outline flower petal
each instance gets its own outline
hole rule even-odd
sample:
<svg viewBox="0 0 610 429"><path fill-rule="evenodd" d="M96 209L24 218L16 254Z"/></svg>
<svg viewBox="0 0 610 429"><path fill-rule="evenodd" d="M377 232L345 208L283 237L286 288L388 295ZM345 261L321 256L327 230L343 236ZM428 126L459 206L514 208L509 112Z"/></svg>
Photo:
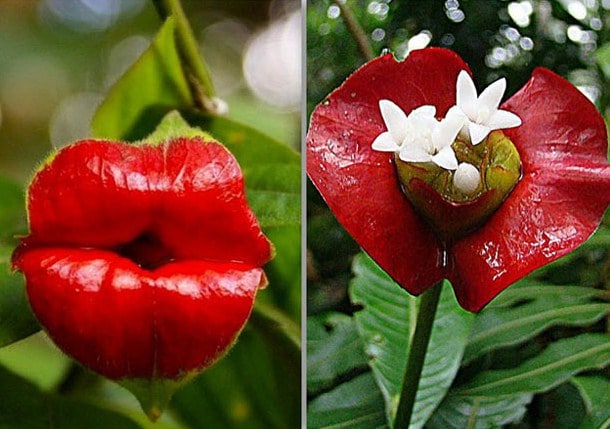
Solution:
<svg viewBox="0 0 610 429"><path fill-rule="evenodd" d="M487 87L480 95L478 99L479 105L481 108L485 107L492 111L496 110L500 103L506 89L506 79L502 78L494 82Z"/></svg>
<svg viewBox="0 0 610 429"><path fill-rule="evenodd" d="M610 199L610 167L606 161L607 139L604 121L590 102L575 88L565 80L545 69L537 69L526 86L503 105L522 119L522 126L505 131L519 150L523 165L523 177L501 207L483 227L458 242L450 249L451 257L449 278L455 288L458 299L463 307L472 311L478 311L503 289L535 269L550 262L571 251L588 238L598 226Z"/></svg>
<svg viewBox="0 0 610 429"><path fill-rule="evenodd" d="M372 149L377 151L388 152L392 152L399 151L400 147L395 141L392 136L390 132L384 132L375 139L372 144Z"/></svg>
<svg viewBox="0 0 610 429"><path fill-rule="evenodd" d="M521 119L513 113L505 110L498 110L494 112L487 123L488 126L493 130L504 129L516 127L521 125L522 123Z"/></svg>
<svg viewBox="0 0 610 429"><path fill-rule="evenodd" d="M411 293L419 294L444 277L443 258L441 245L429 226L421 220L401 191L391 154L374 151L370 145L385 128L379 109L378 100L392 98L407 112L426 104L434 104L439 115L443 116L454 103L456 78L460 70L466 70L467 66L455 53L444 49L432 48L411 53L404 62L397 62L390 53L371 61L355 72L313 112L307 138L307 172L338 220L365 250L390 276Z"/></svg>
<svg viewBox="0 0 610 429"><path fill-rule="evenodd" d="M475 85L472 79L467 71L463 70L458 74L457 83L456 103L465 114L472 120L476 119L477 113L477 93Z"/></svg>
<svg viewBox="0 0 610 429"><path fill-rule="evenodd" d="M412 144L414 145L405 145L401 150L399 154L399 158L403 161L408 162L430 162L433 158L430 153L420 146Z"/></svg>
<svg viewBox="0 0 610 429"><path fill-rule="evenodd" d="M406 137L408 128L407 116L401 108L393 102L386 99L379 100L379 106L383 119L388 131L395 142L401 142Z"/></svg>
<svg viewBox="0 0 610 429"><path fill-rule="evenodd" d="M451 147L447 146L439 151L439 152L431 158L434 163L442 168L449 170L455 170L458 166L458 162L455 153Z"/></svg>
<svg viewBox="0 0 610 429"><path fill-rule="evenodd" d="M440 150L452 144L465 123L466 119L460 112L458 115L453 107L449 111L446 116L435 128L432 135L432 139L435 149Z"/></svg>
<svg viewBox="0 0 610 429"><path fill-rule="evenodd" d="M468 128L470 137L472 145L476 145L482 142L487 136L490 133L491 129L490 127L473 122L468 122Z"/></svg>
<svg viewBox="0 0 610 429"><path fill-rule="evenodd" d="M429 117L434 117L436 114L436 107L432 105L423 105L413 110L409 113L409 118L416 116L421 115Z"/></svg>

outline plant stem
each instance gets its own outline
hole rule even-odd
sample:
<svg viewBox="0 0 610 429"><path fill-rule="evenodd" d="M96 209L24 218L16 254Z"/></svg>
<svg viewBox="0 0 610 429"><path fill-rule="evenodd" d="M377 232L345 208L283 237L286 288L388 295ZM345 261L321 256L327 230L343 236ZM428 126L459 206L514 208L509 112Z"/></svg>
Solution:
<svg viewBox="0 0 610 429"><path fill-rule="evenodd" d="M214 110L214 97L215 93L212 81L206 65L200 53L197 41L179 0L152 0L154 5L162 19L166 19L170 16L174 17L176 25L176 36L177 48L182 61L186 79L188 82L194 101L199 109L210 112Z"/></svg>
<svg viewBox="0 0 610 429"><path fill-rule="evenodd" d="M417 319L417 323L414 335L411 342L409 356L403 382L396 417L394 423L394 429L405 429L409 427L421 375L432 328L438 304L443 282L441 281L422 294Z"/></svg>
<svg viewBox="0 0 610 429"><path fill-rule="evenodd" d="M364 57L369 61L375 58L375 55L365 32L358 22L351 10L347 6L339 0L332 0L341 11L341 15L357 45Z"/></svg>

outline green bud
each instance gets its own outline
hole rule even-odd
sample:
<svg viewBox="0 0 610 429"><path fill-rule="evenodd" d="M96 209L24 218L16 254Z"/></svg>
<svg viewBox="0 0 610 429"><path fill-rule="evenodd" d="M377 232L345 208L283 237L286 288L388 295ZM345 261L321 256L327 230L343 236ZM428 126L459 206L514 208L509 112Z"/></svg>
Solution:
<svg viewBox="0 0 610 429"><path fill-rule="evenodd" d="M425 163L404 162L396 155L394 159L402 191L413 205L415 209L433 228L442 241L451 242L477 229L494 213L516 185L521 175L521 161L517 150L510 139L505 136L502 131L493 131L483 142L476 146L458 138L452 145L459 163L468 163L476 167L480 174L480 181L474 190L466 192L455 185L453 178L454 172L446 170L431 162Z"/></svg>

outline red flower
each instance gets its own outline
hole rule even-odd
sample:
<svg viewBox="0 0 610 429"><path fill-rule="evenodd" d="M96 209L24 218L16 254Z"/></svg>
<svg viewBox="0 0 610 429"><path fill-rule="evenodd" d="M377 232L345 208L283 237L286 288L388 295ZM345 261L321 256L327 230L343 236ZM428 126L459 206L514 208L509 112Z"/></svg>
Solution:
<svg viewBox="0 0 610 429"><path fill-rule="evenodd" d="M604 121L591 103L571 84L546 69L536 69L527 85L500 107L521 117L522 125L504 130L519 152L522 164L522 177L499 209L476 230L454 241L443 240L416 212L401 190L392 153L374 151L370 144L386 129L379 107L379 100L390 99L407 114L421 105L434 105L438 118L443 117L456 100L456 79L461 70L469 70L467 65L452 51L432 48L414 52L403 62L398 62L389 54L368 63L354 73L313 112L307 139L307 168L309 176L341 223L373 259L398 283L410 293L419 294L443 278L450 279L462 307L477 312L501 291L531 271L569 252L586 240L598 226L610 199L610 168L607 164L607 139Z"/></svg>
<svg viewBox="0 0 610 429"><path fill-rule="evenodd" d="M30 234L14 254L13 265L25 274L28 295L33 310L40 322L60 348L88 367L110 378L177 378L190 371L207 367L222 355L234 341L250 314L257 289L267 283L260 267L271 258L271 245L261 231L245 199L242 174L235 158L217 142L194 139L177 139L161 145L130 145L106 141L83 141L60 150L35 176L28 190L28 207Z"/></svg>

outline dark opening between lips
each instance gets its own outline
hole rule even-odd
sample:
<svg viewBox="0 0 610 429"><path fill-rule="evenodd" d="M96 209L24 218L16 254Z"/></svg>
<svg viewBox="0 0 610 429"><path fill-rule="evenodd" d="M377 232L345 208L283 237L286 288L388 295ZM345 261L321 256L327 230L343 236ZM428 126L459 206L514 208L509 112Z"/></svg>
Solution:
<svg viewBox="0 0 610 429"><path fill-rule="evenodd" d="M145 232L132 241L117 247L115 251L120 255L131 260L143 269L153 269L170 262L175 259L172 253L159 239L154 233L149 232Z"/></svg>

